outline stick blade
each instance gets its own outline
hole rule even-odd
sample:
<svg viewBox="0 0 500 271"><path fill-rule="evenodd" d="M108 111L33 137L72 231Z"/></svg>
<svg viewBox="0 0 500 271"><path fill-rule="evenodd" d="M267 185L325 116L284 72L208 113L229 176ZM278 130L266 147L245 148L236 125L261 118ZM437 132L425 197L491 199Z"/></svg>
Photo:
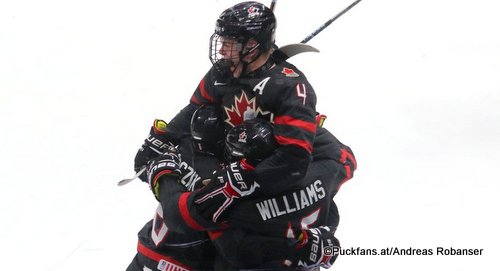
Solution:
<svg viewBox="0 0 500 271"><path fill-rule="evenodd" d="M141 168L141 170L136 173L133 177L124 179L118 182L117 184L118 186L122 186L127 184L129 183L140 176L142 173L146 171L146 167L145 166Z"/></svg>
<svg viewBox="0 0 500 271"><path fill-rule="evenodd" d="M118 182L117 184L118 186L122 186L127 184L134 180L135 179L128 178L130 179L124 179Z"/></svg>
<svg viewBox="0 0 500 271"><path fill-rule="evenodd" d="M278 60L278 62L287 60L287 59L299 54L307 52L320 52L318 49L310 45L302 43L295 43L293 44L289 44L281 47L273 53L273 57Z"/></svg>

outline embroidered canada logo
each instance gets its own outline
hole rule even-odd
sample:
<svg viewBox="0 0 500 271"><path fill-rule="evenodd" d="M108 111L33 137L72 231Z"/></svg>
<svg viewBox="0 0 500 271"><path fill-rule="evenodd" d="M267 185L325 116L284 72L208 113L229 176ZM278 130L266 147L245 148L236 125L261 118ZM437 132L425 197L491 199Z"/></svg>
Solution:
<svg viewBox="0 0 500 271"><path fill-rule="evenodd" d="M247 143L246 138L247 140L247 136L245 131L244 131L240 133L239 136L238 142L245 143Z"/></svg>
<svg viewBox="0 0 500 271"><path fill-rule="evenodd" d="M234 104L229 107L224 106L224 109L226 117L225 122L233 127L240 124L245 120L257 117L257 118L261 118L272 122L274 114L268 111L265 111L256 106L256 99L255 97L248 99L247 93L243 92L239 96L235 95L234 98ZM253 117L249 117L250 114Z"/></svg>
<svg viewBox="0 0 500 271"><path fill-rule="evenodd" d="M285 74L285 76L290 77L299 77L299 74L297 73L292 69L284 67L282 71L283 74Z"/></svg>
<svg viewBox="0 0 500 271"><path fill-rule="evenodd" d="M260 14L259 9L258 7L252 6L247 9L249 19L250 18L252 18Z"/></svg>

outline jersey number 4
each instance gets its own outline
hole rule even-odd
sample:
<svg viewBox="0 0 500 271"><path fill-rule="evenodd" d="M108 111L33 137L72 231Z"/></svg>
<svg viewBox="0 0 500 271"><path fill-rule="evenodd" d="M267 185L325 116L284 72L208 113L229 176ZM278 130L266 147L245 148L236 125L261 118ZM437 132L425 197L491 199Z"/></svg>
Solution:
<svg viewBox="0 0 500 271"><path fill-rule="evenodd" d="M306 96L307 96L306 91L307 93L305 84L301 83L303 84L297 84L296 86L297 96L302 99L302 102L305 106Z"/></svg>

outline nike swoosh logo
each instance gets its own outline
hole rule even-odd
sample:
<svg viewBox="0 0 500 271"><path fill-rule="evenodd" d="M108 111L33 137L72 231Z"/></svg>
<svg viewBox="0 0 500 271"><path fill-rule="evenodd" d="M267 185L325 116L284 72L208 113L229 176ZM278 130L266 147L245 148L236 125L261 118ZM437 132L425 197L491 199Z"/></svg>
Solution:
<svg viewBox="0 0 500 271"><path fill-rule="evenodd" d="M227 83L220 83L216 81L214 83L215 86L220 86L227 85Z"/></svg>

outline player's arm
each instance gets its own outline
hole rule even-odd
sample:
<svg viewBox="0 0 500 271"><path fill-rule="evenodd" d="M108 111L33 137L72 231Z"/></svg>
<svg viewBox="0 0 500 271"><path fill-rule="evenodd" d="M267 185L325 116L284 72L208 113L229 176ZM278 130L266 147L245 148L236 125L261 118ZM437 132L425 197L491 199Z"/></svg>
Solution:
<svg viewBox="0 0 500 271"><path fill-rule="evenodd" d="M147 179L150 187L155 197L161 204L163 212L163 218L164 222L169 229L175 232L183 233L195 230L202 231L215 225L208 220L205 224L203 219L198 217L195 210L190 205L187 200L191 193L186 186L186 182L182 182L184 173L181 158L178 150L174 147L167 147L165 151L160 155L150 160L147 165Z"/></svg>
<svg viewBox="0 0 500 271"><path fill-rule="evenodd" d="M180 176L177 169L176 162L169 162L168 156L163 155L158 158L153 159L149 164L148 176L151 188L156 197L161 204L164 211L163 217L166 222L167 227L174 231L181 232L192 230L200 231L211 230L218 230L228 227L225 223L225 216L229 210L243 198L247 197L253 194L259 187L251 169L246 165L241 165L245 162L237 162L233 163L227 168L220 171L207 181L206 185L192 192L187 190L185 186L180 182ZM163 157L167 157L166 161Z"/></svg>
<svg viewBox="0 0 500 271"><path fill-rule="evenodd" d="M184 107L169 123L159 119L155 120L148 136L136 154L134 161L134 170L137 172L141 170L146 165L148 161L160 155L167 146L173 146L178 145L180 141L190 136L190 127L191 117L199 106L203 104L208 104L217 103L217 99L211 78L213 72L209 71L200 82L194 92L190 100L189 104ZM146 177L144 173L140 178L140 179L146 182Z"/></svg>
<svg viewBox="0 0 500 271"><path fill-rule="evenodd" d="M311 159L312 150L317 127L315 106L316 102L316 97L313 89L307 81L297 81L280 91L280 95L275 95L273 103L277 105L275 110L274 123L274 134L279 147L271 156L260 163L255 170L261 182L263 192L274 193L288 189L296 188L297 183L305 174Z"/></svg>
<svg viewBox="0 0 500 271"><path fill-rule="evenodd" d="M168 147L164 153L148 162L147 171L147 178L151 189L156 198L161 204L164 211L163 217L167 225L172 231L182 232L193 230L201 231L219 229L224 228L224 225L220 223L222 214L241 198L251 195L259 186L254 180L252 169L250 165L246 165L242 162L232 164L225 169L220 171L208 180L207 185L192 192L187 189L187 182L182 182L184 172L181 166L182 162L177 149L173 147Z"/></svg>
<svg viewBox="0 0 500 271"><path fill-rule="evenodd" d="M146 139L137 152L134 161L134 170L138 172L147 165L148 161L159 156L168 146L176 146L185 138L190 136L189 131L190 123L190 119L192 115L197 108L195 104L190 103L186 106L168 123L162 120L158 119L155 120ZM142 181L147 182L146 173L139 176Z"/></svg>
<svg viewBox="0 0 500 271"><path fill-rule="evenodd" d="M201 105L216 104L220 104L220 100L221 98L214 85L214 72L215 72L212 68L202 79L197 86L195 90L190 99L189 104L178 113L169 123L167 130L170 134L175 134L179 136L190 136L190 127L191 119L194 113Z"/></svg>

